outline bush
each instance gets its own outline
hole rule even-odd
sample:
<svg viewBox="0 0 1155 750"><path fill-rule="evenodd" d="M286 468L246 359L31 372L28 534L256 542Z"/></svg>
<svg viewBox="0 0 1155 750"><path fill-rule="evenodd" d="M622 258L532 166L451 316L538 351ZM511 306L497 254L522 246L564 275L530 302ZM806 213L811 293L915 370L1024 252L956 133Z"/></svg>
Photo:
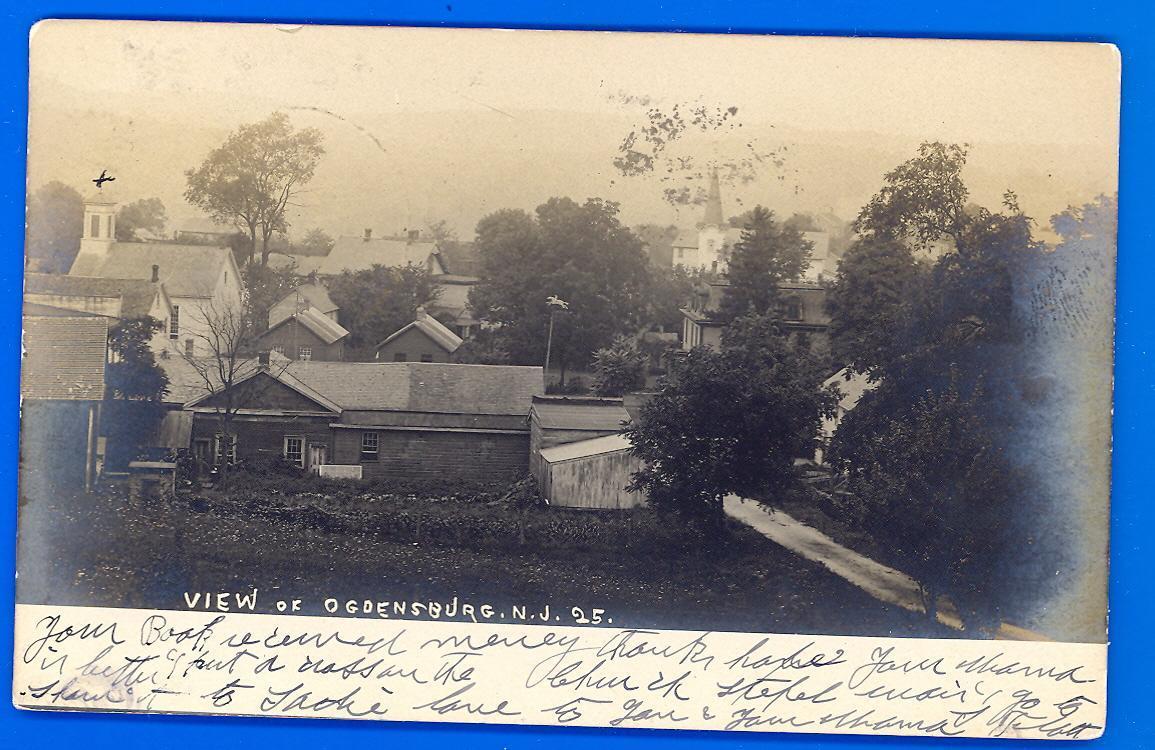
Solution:
<svg viewBox="0 0 1155 750"><path fill-rule="evenodd" d="M295 480L237 472L227 491L193 496L184 502L218 516L237 514L278 524L291 524L305 528L370 534L383 542L429 545L499 552L535 547L555 549L621 551L646 557L658 550L685 552L695 544L679 524L669 524L648 508L603 512L551 508L542 504L532 477L482 491L437 494L399 492L381 482L352 482L308 476Z"/></svg>

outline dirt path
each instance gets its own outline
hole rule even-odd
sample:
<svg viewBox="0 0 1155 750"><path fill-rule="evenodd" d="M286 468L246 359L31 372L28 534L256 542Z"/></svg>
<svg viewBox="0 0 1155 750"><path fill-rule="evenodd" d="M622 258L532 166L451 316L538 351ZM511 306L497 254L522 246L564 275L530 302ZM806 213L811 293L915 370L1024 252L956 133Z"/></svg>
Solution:
<svg viewBox="0 0 1155 750"><path fill-rule="evenodd" d="M783 511L769 509L760 503L731 495L724 500L725 513L750 526L772 541L805 558L822 564L832 572L865 591L881 601L915 612L924 612L917 583L909 576L840 545L821 532L798 521ZM1049 640L1043 635L1012 625L1004 623L996 634L996 638L1008 640ZM939 606L938 621L956 630L962 630L962 623L953 606L948 600L942 599Z"/></svg>

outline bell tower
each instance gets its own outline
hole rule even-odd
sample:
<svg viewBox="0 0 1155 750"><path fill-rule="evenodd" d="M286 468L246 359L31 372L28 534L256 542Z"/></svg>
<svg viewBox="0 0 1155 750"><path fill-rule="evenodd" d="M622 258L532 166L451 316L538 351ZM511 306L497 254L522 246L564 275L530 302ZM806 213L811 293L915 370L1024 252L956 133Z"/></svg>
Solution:
<svg viewBox="0 0 1155 750"><path fill-rule="evenodd" d="M115 240L115 230L117 202L102 190L85 200L85 211L80 248L71 268L70 275L94 275L104 263Z"/></svg>
<svg viewBox="0 0 1155 750"><path fill-rule="evenodd" d="M724 249L726 241L726 230L722 207L718 171L714 168L710 174L710 179L703 222L699 230L699 239L698 256L696 265L700 268L717 273L725 272L726 261Z"/></svg>

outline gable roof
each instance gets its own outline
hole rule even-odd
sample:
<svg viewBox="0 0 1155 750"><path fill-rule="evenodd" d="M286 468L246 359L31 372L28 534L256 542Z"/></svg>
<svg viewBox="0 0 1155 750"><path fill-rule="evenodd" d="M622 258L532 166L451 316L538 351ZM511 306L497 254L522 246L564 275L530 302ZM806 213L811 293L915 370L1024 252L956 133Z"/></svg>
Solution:
<svg viewBox="0 0 1155 750"><path fill-rule="evenodd" d="M168 243L149 243L113 242L102 262L90 256L78 256L79 262L73 266L70 275L120 279L150 279L153 265L159 266L159 277L171 297L212 297L223 269L232 261L232 252L229 248Z"/></svg>
<svg viewBox="0 0 1155 750"><path fill-rule="evenodd" d="M280 320L261 334L262 338L292 320L296 320L320 339L326 344L332 344L349 335L349 331L344 328L336 322L312 308L306 308Z"/></svg>
<svg viewBox="0 0 1155 750"><path fill-rule="evenodd" d="M281 265L294 262L298 273L304 275L311 273L326 276L334 276L346 271L354 272L368 269L376 265L391 267L402 267L411 263L425 267L436 250L436 244L428 240L412 240L405 238L387 237L366 239L358 236L340 236L331 251L325 256L285 255L277 261ZM443 272L444 268L438 267L434 272ZM441 261L435 258L435 262L440 266Z"/></svg>
<svg viewBox="0 0 1155 750"><path fill-rule="evenodd" d="M448 414L527 415L533 396L544 391L544 379L541 367L475 365L433 363L370 363L294 361L286 366L284 372L346 410L423 412Z"/></svg>
<svg viewBox="0 0 1155 750"><path fill-rule="evenodd" d="M317 283L306 283L298 286L277 301L277 305L287 301L294 301L298 296L310 306L325 315L340 309L333 301L326 287Z"/></svg>
<svg viewBox="0 0 1155 750"><path fill-rule="evenodd" d="M107 360L108 317L94 315L70 316L28 316L23 319L23 341L25 350L21 370L21 394L23 398L55 400L102 400L105 394L105 364Z"/></svg>
<svg viewBox="0 0 1155 750"><path fill-rule="evenodd" d="M376 349L379 350L390 342L398 338L407 332L415 328L448 353L453 353L463 343L462 339L437 320L426 314L395 332L377 345Z"/></svg>
<svg viewBox="0 0 1155 750"><path fill-rule="evenodd" d="M471 276L475 277L481 273L481 260L476 248L475 243L456 240L445 240L437 244L437 252L447 273L462 276Z"/></svg>
<svg viewBox="0 0 1155 750"><path fill-rule="evenodd" d="M543 428L552 429L601 431L618 431L631 419L621 399L602 399L541 396L533 398L532 411Z"/></svg>
<svg viewBox="0 0 1155 750"><path fill-rule="evenodd" d="M25 295L41 295L47 297L95 298L119 301L111 305L116 311L109 313L124 318L142 317L150 314L159 295L166 308L168 300L162 283L154 283L149 280L132 278L110 278L34 273L28 273L25 277ZM65 302L59 301L56 306L63 306ZM85 307L85 312L96 312Z"/></svg>

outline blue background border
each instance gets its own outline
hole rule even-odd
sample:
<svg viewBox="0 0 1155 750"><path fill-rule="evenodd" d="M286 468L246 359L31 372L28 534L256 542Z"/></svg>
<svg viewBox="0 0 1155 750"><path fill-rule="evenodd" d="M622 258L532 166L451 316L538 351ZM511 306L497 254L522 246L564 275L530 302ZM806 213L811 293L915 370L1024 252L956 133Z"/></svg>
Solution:
<svg viewBox="0 0 1155 750"><path fill-rule="evenodd" d="M1120 46L1123 63L1123 106L1112 513L1110 696L1106 737L1083 747L1155 748L1151 722L1155 660L1144 641L1155 610L1150 537L1155 525L1149 482L1143 482L1151 423L1155 422L1151 354L1154 296L1145 287L1155 275L1152 251L1153 139L1152 97L1155 13L1147 2L994 2L979 0L935 8L933 1L893 0L870 7L868 3L707 3L684 0L634 2L595 0L547 5L527 0L503 3L468 0L373 2L369 0L156 0L147 4L124 0L9 0L0 15L0 285L0 395L0 559L14 564L18 381L27 99L27 33L34 21L53 17L515 27L1025 39L1110 42ZM369 745L459 746L564 750L596 743L603 750L676 746L687 749L757 747L893 748L1006 747L1006 741L769 735L623 730L556 729L197 717L128 716L17 712L6 699L0 702L0 748L81 746L86 748L249 747L354 748ZM0 575L0 695L6 694L11 674L13 581Z"/></svg>

